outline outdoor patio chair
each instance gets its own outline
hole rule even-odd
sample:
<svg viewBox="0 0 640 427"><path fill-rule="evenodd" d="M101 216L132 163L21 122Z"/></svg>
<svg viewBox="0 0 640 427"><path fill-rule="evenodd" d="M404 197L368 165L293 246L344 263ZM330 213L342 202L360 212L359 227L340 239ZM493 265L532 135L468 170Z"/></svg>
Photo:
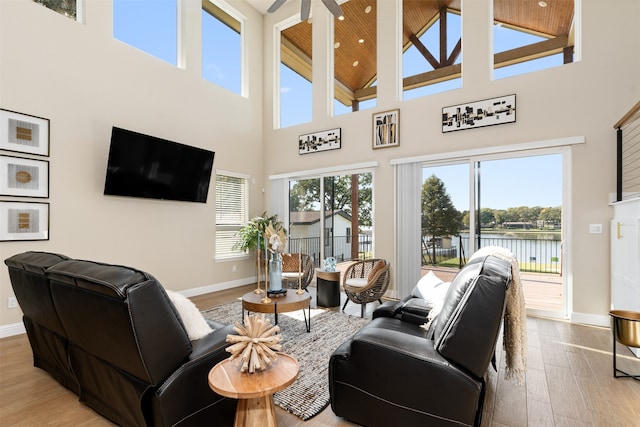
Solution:
<svg viewBox="0 0 640 427"><path fill-rule="evenodd" d="M343 311L349 301L361 305L361 317L364 317L366 306L367 303L377 301L383 303L381 299L389 286L390 278L390 267L386 260L380 259L369 259L371 260L358 261L349 266L345 272L343 279L343 285L347 298L342 309Z"/></svg>
<svg viewBox="0 0 640 427"><path fill-rule="evenodd" d="M282 253L282 284L283 288L296 289L300 286L305 291L313 278L313 262L310 256L306 254L292 253ZM299 267L300 263L301 261L301 267Z"/></svg>

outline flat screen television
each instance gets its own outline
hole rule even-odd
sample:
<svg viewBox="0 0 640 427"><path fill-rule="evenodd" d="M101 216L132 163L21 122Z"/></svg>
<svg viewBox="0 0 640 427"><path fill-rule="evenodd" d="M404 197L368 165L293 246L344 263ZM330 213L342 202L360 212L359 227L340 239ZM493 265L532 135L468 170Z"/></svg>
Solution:
<svg viewBox="0 0 640 427"><path fill-rule="evenodd" d="M211 151L174 142L113 126L111 138L104 191L105 195L123 196L206 203L215 153Z"/></svg>

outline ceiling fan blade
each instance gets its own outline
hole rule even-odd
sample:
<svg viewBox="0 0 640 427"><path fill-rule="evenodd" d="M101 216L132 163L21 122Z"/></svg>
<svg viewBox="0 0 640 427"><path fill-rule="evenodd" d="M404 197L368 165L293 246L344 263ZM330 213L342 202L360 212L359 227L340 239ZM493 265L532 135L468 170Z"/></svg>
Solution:
<svg viewBox="0 0 640 427"><path fill-rule="evenodd" d="M305 21L309 19L310 14L311 0L301 0L301 21Z"/></svg>
<svg viewBox="0 0 640 427"><path fill-rule="evenodd" d="M337 0L322 0L322 1L329 11L337 18L344 15L341 8L340 7L336 1Z"/></svg>
<svg viewBox="0 0 640 427"><path fill-rule="evenodd" d="M287 0L275 0L273 4L269 7L267 11L268 13L272 13L279 9L286 1Z"/></svg>

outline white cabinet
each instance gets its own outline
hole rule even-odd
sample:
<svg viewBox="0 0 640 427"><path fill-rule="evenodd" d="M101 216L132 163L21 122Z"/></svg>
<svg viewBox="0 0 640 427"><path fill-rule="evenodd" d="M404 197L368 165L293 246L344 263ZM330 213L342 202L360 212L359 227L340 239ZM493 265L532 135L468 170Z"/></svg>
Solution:
<svg viewBox="0 0 640 427"><path fill-rule="evenodd" d="M614 215L611 224L611 309L640 312L640 197L632 200L627 200L613 203ZM635 355L640 357L640 349L631 348Z"/></svg>

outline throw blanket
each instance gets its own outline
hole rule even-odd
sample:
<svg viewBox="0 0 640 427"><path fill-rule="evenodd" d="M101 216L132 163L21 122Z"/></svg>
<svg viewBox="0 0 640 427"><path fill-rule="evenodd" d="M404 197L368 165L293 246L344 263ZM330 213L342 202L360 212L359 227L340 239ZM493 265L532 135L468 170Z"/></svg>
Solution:
<svg viewBox="0 0 640 427"><path fill-rule="evenodd" d="M512 281L507 291L503 330L503 344L506 355L506 379L515 379L518 384L523 384L526 371L527 360L526 359L527 345L526 322L526 314L524 296L520 275L519 266L517 260L509 250L503 248L492 246L479 249L470 258L484 257L490 255L509 261L511 264L512 276Z"/></svg>

